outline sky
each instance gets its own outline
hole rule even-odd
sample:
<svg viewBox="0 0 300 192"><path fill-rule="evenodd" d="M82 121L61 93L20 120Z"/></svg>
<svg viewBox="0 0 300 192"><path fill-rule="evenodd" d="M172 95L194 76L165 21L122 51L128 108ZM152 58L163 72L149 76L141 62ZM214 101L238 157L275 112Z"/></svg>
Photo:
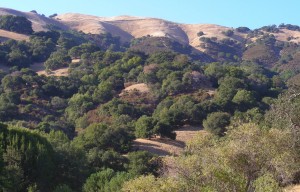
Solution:
<svg viewBox="0 0 300 192"><path fill-rule="evenodd" d="M232 27L246 26L253 29L268 25L276 24L278 25L282 23L300 25L300 19L299 15L300 5L300 0L147 0L62 0L0 0L0 7L16 9L22 11L28 11L35 10L39 13L47 16L55 13L59 14L72 12L106 17L111 16L125 15L149 17L161 18L167 20L181 23L200 24L206 23L215 24Z"/></svg>

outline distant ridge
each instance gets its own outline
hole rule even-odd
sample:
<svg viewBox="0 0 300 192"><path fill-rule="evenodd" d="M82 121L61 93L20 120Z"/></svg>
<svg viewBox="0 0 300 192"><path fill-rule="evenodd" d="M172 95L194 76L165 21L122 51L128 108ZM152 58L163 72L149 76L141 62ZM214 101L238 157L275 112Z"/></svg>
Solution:
<svg viewBox="0 0 300 192"><path fill-rule="evenodd" d="M198 35L199 32L203 32L202 37L210 38L215 37L219 40L229 38L238 41L238 42L255 41L255 38L251 38L247 37L247 34L234 31L234 35L229 37L224 34L225 31L234 30L233 28L212 24L187 24L177 23L157 18L141 17L130 16L126 15L111 17L103 17L74 13L69 13L58 15L54 18L50 18L40 14L32 12L23 12L6 8L0 8L0 15L17 15L27 17L33 24L33 30L38 31L47 30L47 25L54 25L59 27L62 29L71 29L93 34L110 33L115 36L119 36L121 40L129 42L131 39L146 36L163 37L167 37L177 41L183 44L188 44L201 51L206 51L201 45L203 43ZM264 31L264 34L270 33L275 35L276 39L281 41L300 42L300 31L292 31L287 29L283 29L278 33L273 33ZM292 40L288 40L289 37L293 37Z"/></svg>

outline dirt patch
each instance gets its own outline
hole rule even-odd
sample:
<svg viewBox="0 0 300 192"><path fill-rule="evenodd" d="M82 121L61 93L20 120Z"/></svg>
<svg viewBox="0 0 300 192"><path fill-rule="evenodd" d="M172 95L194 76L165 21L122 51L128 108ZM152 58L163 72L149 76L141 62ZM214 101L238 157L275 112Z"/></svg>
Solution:
<svg viewBox="0 0 300 192"><path fill-rule="evenodd" d="M300 192L300 185L295 185L297 186L293 186L287 187L285 190L284 188L284 192Z"/></svg>
<svg viewBox="0 0 300 192"><path fill-rule="evenodd" d="M172 140L167 138L154 138L150 140L148 139L136 139L134 142L134 147L138 148L140 150L144 150L162 156L175 155L179 155L183 152L186 142L192 139L198 134L205 134L206 132L200 127L195 127L186 125L182 128L176 131L175 131L177 135L176 140Z"/></svg>
<svg viewBox="0 0 300 192"><path fill-rule="evenodd" d="M39 75L54 76L68 76L69 74L69 67L65 67L67 68L63 68L56 70L52 71L48 73L44 70L42 71L38 71L37 74Z"/></svg>
<svg viewBox="0 0 300 192"><path fill-rule="evenodd" d="M22 41L23 40L27 41L29 40L29 36L22 34L12 32L4 30L1 30L0 28L0 37L3 37L5 39L13 39L18 41Z"/></svg>
<svg viewBox="0 0 300 192"><path fill-rule="evenodd" d="M72 59L72 63L79 63L81 60L82 59Z"/></svg>
<svg viewBox="0 0 300 192"><path fill-rule="evenodd" d="M69 67L62 68L57 70L52 71L48 73L46 72L45 68L44 63L36 63L32 65L31 64L30 69L31 69L37 73L38 75L55 76L68 76L69 74Z"/></svg>
<svg viewBox="0 0 300 192"><path fill-rule="evenodd" d="M142 83L138 84L133 84L129 86L128 86L120 93L120 97L121 96L127 92L128 94L128 92L137 91L141 93L149 93L150 91L149 87L146 85L148 84Z"/></svg>

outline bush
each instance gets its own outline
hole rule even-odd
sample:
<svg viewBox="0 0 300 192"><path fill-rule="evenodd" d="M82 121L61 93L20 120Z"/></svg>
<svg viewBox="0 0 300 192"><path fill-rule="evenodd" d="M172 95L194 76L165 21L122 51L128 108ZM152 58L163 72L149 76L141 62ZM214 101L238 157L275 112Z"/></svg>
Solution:
<svg viewBox="0 0 300 192"><path fill-rule="evenodd" d="M247 32L252 31L247 27L240 27L236 28L236 31L242 33L249 33Z"/></svg>
<svg viewBox="0 0 300 192"><path fill-rule="evenodd" d="M224 135L225 129L230 123L230 116L228 113L222 112L216 112L209 114L206 120L203 121L203 125L204 129L205 129L213 133L213 134L220 135Z"/></svg>
<svg viewBox="0 0 300 192"><path fill-rule="evenodd" d="M135 136L138 138L150 138L153 133L153 129L154 125L153 119L154 118L143 115L145 116L140 117L137 121L135 125Z"/></svg>
<svg viewBox="0 0 300 192"><path fill-rule="evenodd" d="M234 31L232 30L226 30L228 31L223 31L222 34L224 34L225 36L232 37L230 36L234 35Z"/></svg>
<svg viewBox="0 0 300 192"><path fill-rule="evenodd" d="M54 157L54 152L52 147L47 140L36 133L31 132L23 129L15 128L7 128L7 126L3 124L0 124L0 138L1 142L0 151L3 151L3 154L0 154L0 158L4 163L3 174L0 175L1 180L5 177L6 186L0 185L0 191L23 191L35 182L40 189L49 188L55 172Z"/></svg>
<svg viewBox="0 0 300 192"><path fill-rule="evenodd" d="M67 52L63 51L57 51L52 53L49 58L45 63L46 70L55 70L63 67L67 67L70 62L71 64L71 60L70 56L68 56Z"/></svg>
<svg viewBox="0 0 300 192"><path fill-rule="evenodd" d="M197 33L198 38L199 37L205 35L203 31L201 31Z"/></svg>
<svg viewBox="0 0 300 192"><path fill-rule="evenodd" d="M49 18L52 18L57 16L59 14L54 13L54 14L49 15Z"/></svg>
<svg viewBox="0 0 300 192"><path fill-rule="evenodd" d="M276 33L280 32L280 31L277 27L276 25L272 25L268 26L264 26L259 29L263 30L267 32Z"/></svg>

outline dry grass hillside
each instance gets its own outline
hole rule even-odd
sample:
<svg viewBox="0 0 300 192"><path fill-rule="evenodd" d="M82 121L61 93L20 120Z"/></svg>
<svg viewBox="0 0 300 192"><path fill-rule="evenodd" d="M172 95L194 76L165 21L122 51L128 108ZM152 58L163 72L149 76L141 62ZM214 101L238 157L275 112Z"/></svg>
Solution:
<svg viewBox="0 0 300 192"><path fill-rule="evenodd" d="M204 32L204 37L216 37L220 39L226 38L226 36L222 34L222 31L225 31L231 28L210 24L180 24L160 19L154 18L147 18L126 16L112 17L100 17L80 14L70 13L66 14L58 15L56 19L73 29L87 33L97 34L100 33L109 32L115 35L119 36L125 41L127 41L134 37L135 38L143 37L148 35L158 37L168 37L176 40L182 43L190 45L197 48L200 44L199 38L196 34L200 31ZM243 38L241 34L234 36L235 39L240 40Z"/></svg>
<svg viewBox="0 0 300 192"><path fill-rule="evenodd" d="M6 39L12 39L20 41L25 40L25 41L29 40L29 36L25 35L12 32L4 30L1 30L0 28L0 38L5 40Z"/></svg>
<svg viewBox="0 0 300 192"><path fill-rule="evenodd" d="M174 155L178 155L182 153L184 149L186 143L192 139L198 134L207 134L207 132L201 129L203 128L199 127L196 127L185 125L187 126L184 126L180 129L176 131L176 140L172 140L167 138L152 138L151 140L147 139L136 139L134 142L134 146L140 150L144 150L161 156Z"/></svg>
<svg viewBox="0 0 300 192"><path fill-rule="evenodd" d="M220 40L228 37L221 33L232 28L211 24L181 24L164 20L163 19L139 17L126 16L110 17L101 17L72 13L68 13L60 15L54 18L73 29L87 33L97 34L107 32L114 34L112 35L120 36L122 40L127 41L133 38L137 38L149 35L157 37L168 37L185 44L189 44L201 51L199 38L196 34L201 31L204 33L203 37L216 37ZM281 32L274 34L277 39L281 41L287 41L288 37L292 37L292 42L300 42L300 31L293 31L285 29L281 29ZM235 31L234 35L229 38L239 41L245 40L246 34Z"/></svg>
<svg viewBox="0 0 300 192"><path fill-rule="evenodd" d="M47 25L51 24L59 27L63 29L72 29L86 33L97 34L108 32L115 36L120 36L123 41L129 41L133 38L137 38L150 35L156 37L168 37L184 44L188 44L199 50L204 51L200 46L201 42L198 37L197 33L201 31L205 34L201 37L216 37L220 40L228 37L221 33L232 28L211 24L182 24L155 18L138 17L128 16L107 17L103 17L73 13L68 13L59 15L52 19L36 13L30 12L23 12L5 8L0 8L0 15L5 15L9 14L13 15L24 16L33 22L33 29L36 31L47 30ZM300 42L300 31L293 31L286 29L281 29L279 33L273 33L277 40L283 41ZM243 41L247 36L246 34L235 31L233 36L229 37L232 39L239 41ZM254 42L255 38L249 38ZM268 33L265 30L264 33Z"/></svg>
<svg viewBox="0 0 300 192"><path fill-rule="evenodd" d="M0 15L10 15L23 16L30 20L32 22L33 30L36 31L42 31L47 30L47 25L54 25L59 27L63 29L67 29L67 27L58 21L47 17L36 13L30 12L23 12L11 9L5 8L0 8Z"/></svg>

